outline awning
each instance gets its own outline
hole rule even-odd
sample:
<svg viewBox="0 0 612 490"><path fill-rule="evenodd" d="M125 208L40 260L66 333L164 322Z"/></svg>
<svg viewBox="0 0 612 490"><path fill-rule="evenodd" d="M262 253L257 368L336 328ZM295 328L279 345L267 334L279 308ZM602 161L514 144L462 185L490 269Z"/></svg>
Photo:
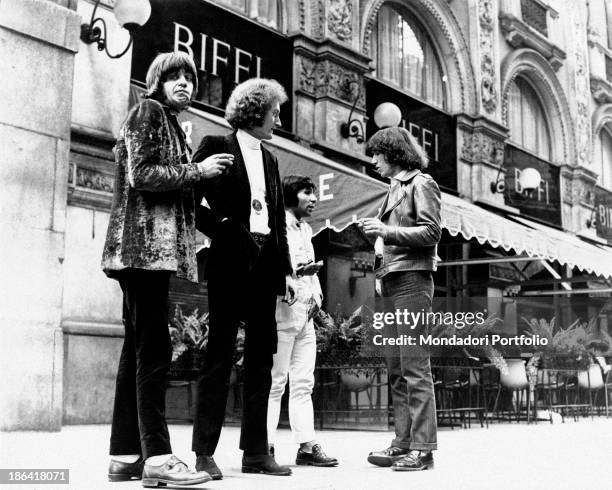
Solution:
<svg viewBox="0 0 612 490"><path fill-rule="evenodd" d="M520 217L509 218L495 214L460 198L443 193L442 198L442 226L453 236L461 235L468 240L475 239L481 244L487 243L493 247L544 260L552 261L605 277L612 277L612 254L609 247L602 247L588 243L573 235Z"/></svg>

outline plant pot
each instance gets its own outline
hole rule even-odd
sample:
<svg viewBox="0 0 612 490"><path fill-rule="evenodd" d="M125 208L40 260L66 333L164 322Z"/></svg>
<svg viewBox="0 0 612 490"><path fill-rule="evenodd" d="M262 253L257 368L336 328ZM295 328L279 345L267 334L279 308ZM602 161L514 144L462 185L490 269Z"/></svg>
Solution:
<svg viewBox="0 0 612 490"><path fill-rule="evenodd" d="M505 387L512 390L523 389L527 387L528 383L524 361L521 359L507 359L508 374L500 373L500 383Z"/></svg>
<svg viewBox="0 0 612 490"><path fill-rule="evenodd" d="M588 370L579 371L577 376L578 384L581 388L595 390L603 388L604 384L601 369L598 364L592 364Z"/></svg>
<svg viewBox="0 0 612 490"><path fill-rule="evenodd" d="M360 392L365 390L372 385L372 377L362 373L357 374L348 372L340 372L340 378L342 383L349 391L354 392Z"/></svg>

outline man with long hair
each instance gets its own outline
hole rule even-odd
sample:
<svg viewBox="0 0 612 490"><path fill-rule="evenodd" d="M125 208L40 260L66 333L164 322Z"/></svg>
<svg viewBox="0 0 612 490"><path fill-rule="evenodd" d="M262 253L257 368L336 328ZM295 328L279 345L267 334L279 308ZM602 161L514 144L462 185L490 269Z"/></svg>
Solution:
<svg viewBox="0 0 612 490"><path fill-rule="evenodd" d="M275 313L277 295L293 298L292 269L288 248L283 196L276 158L260 142L272 138L272 130L280 124L280 105L287 100L285 90L277 81L264 79L251 79L235 87L227 103L226 118L235 131L226 136L208 136L203 139L194 157L200 159L219 152L233 154L235 163L225 173L200 184L196 201L201 203L198 209L196 226L211 239L206 271L208 282L210 321L209 340L199 380L192 446L197 455L196 469L208 471L216 480L223 477L213 458L223 424L233 357L239 325L243 323L245 328L243 406L240 447L243 451L242 472L276 475L290 475L292 470L277 464L268 449L266 421L273 355L277 344Z"/></svg>
<svg viewBox="0 0 612 490"><path fill-rule="evenodd" d="M376 273L382 284L382 295L393 310L414 312L431 311L434 288L432 272L436 270L437 244L441 237L441 196L438 186L431 176L422 172L428 162L426 154L411 134L404 128L393 127L380 130L368 141L368 148L379 173L390 180L389 191L377 217L364 219L362 225L366 234L383 241L383 261ZM436 411L429 353L418 346L387 346L385 354L392 393L396 436L388 449L370 453L367 460L374 465L390 467L396 471L415 471L433 468L433 450L437 448ZM418 325L385 325L384 335L396 338L406 334L416 339L427 327L422 323Z"/></svg>
<svg viewBox="0 0 612 490"><path fill-rule="evenodd" d="M211 479L206 472L194 473L172 454L165 416L165 397L172 350L168 327L167 299L171 275L197 282L197 266L195 246L195 207L193 186L204 179L215 177L232 163L232 155L210 155L202 161L191 160L190 153L176 115L187 107L197 92L197 73L193 60L183 53L162 53L154 59L146 75L147 89L146 98L131 109L122 127L115 148L116 162L115 189L102 262L103 269L108 276L118 280L123 293L123 318L125 334L118 370L111 432L109 481L121 481L142 478L145 486L199 484Z"/></svg>

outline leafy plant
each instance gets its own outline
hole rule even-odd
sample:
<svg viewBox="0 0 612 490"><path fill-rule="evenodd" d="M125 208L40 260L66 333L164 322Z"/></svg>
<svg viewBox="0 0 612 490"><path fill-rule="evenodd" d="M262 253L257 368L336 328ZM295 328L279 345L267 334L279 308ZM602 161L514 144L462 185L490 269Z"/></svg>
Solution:
<svg viewBox="0 0 612 490"><path fill-rule="evenodd" d="M318 365L337 366L343 366L345 373L349 374L371 376L377 369L377 365L382 364L382 358L378 352L368 352L368 348L371 344L370 337L372 330L370 310L363 305L346 318L339 314L334 317L321 309L314 318L317 343Z"/></svg>
<svg viewBox="0 0 612 490"><path fill-rule="evenodd" d="M175 308L173 316L170 322L169 329L173 351L172 358L173 363L177 359L185 352L189 350L204 351L207 345L208 339L208 323L209 313L200 314L197 308L189 315L184 314L181 307L177 304Z"/></svg>
<svg viewBox="0 0 612 490"><path fill-rule="evenodd" d="M534 355L532 364L539 363L544 367L558 368L559 369L566 368L587 369L591 362L591 355L587 347L587 338L596 325L596 318L587 323L578 319L565 328L556 325L554 316L549 323L544 319L522 319L528 325L531 333L547 340L547 345L543 345Z"/></svg>
<svg viewBox="0 0 612 490"><path fill-rule="evenodd" d="M496 327L502 323L501 319L491 315L482 322L467 323L461 328L456 328L455 324L441 322L430 325L430 334L435 338L449 338L453 337L462 338L485 338L491 333L495 331ZM508 372L508 367L505 359L501 352L489 345L473 346L462 348L459 352L464 356L471 359L477 360L481 357L485 357L501 372L505 374Z"/></svg>

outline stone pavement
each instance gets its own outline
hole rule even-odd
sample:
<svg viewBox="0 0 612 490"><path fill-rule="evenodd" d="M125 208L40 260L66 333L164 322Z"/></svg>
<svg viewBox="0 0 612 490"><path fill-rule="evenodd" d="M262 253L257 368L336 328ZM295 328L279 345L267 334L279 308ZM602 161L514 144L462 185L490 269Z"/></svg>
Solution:
<svg viewBox="0 0 612 490"><path fill-rule="evenodd" d="M297 467L293 465L296 449L288 430L280 430L276 451L279 463L292 465L294 473L291 477L277 477L261 475L243 475L240 471L240 454L238 450L239 429L235 427L224 428L219 448L215 457L225 476L224 480L189 488L229 490L276 489L304 490L419 489L488 490L492 489L551 490L606 490L612 488L612 418L597 418L561 423L515 424L491 424L489 428L474 427L470 429L440 430L439 435L439 450L435 455L435 470L415 473L396 473L387 468L378 468L367 464L366 457L369 451L386 447L392 435L387 432L349 431L324 431L319 433L319 438L328 454L339 457L341 465L336 468ZM0 432L0 468L70 468L70 485L17 485L14 489L131 490L142 488L140 482L109 483L106 478L108 441L110 430L109 425L67 426L59 433L25 432ZM190 465L195 464L195 455L190 451L191 425L170 425L171 438L176 454Z"/></svg>

